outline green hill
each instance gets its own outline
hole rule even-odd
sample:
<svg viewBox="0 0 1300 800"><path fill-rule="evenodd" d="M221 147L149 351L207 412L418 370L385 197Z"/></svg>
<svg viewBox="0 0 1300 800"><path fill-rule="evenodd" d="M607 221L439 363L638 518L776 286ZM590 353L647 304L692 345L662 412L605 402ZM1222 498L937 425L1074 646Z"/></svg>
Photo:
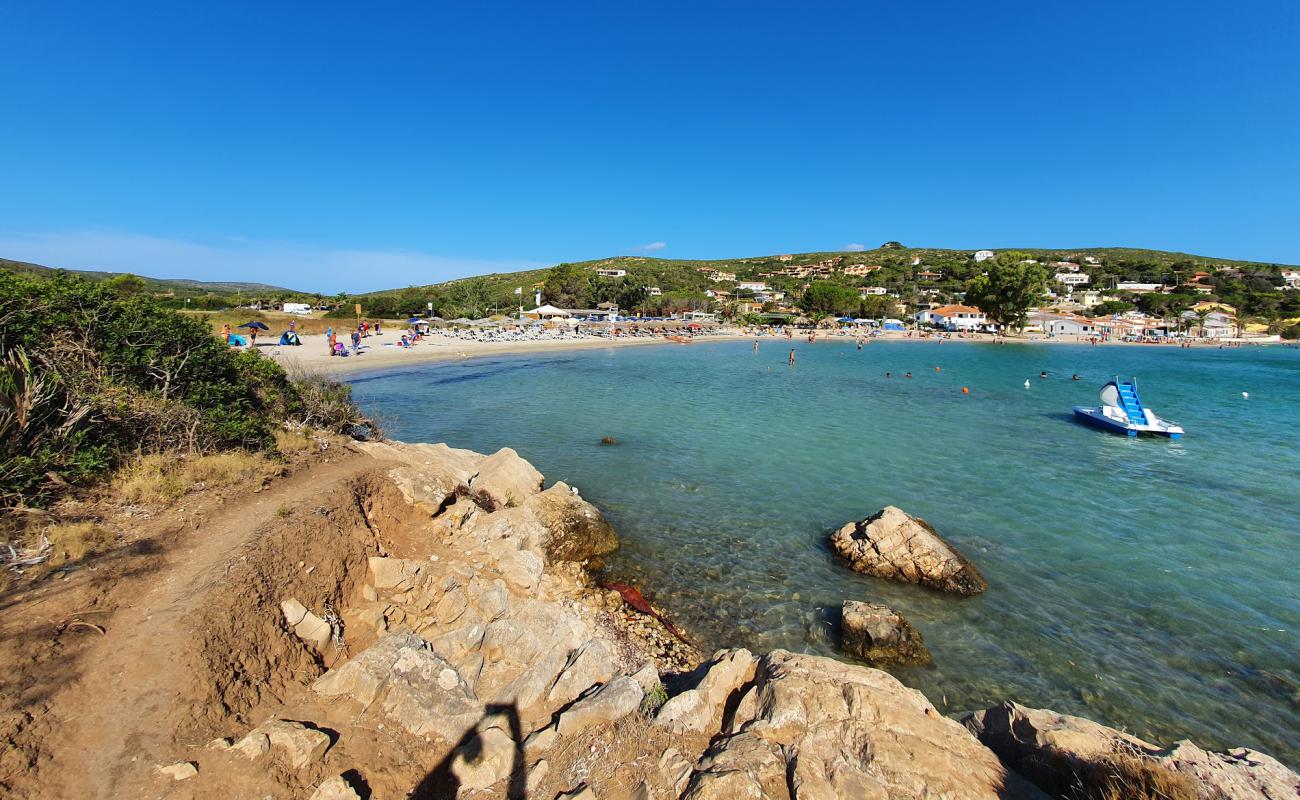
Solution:
<svg viewBox="0 0 1300 800"><path fill-rule="evenodd" d="M430 303L441 317L476 317L532 305L535 285L549 282L543 300L564 307L588 307L604 300L653 313L715 306L705 292L710 289L745 295L735 284L746 281L761 281L795 301L812 280L828 280L850 287L879 286L906 299L923 296L947 302L964 291L967 282L982 271L971 250L905 247L893 242L873 250L772 255L741 258L689 260L623 256L512 273L497 273L428 285L368 293L357 297L367 315L394 317L426 313ZM1198 272L1219 273L1241 285L1238 290L1275 295L1283 265L1135 248L1000 248L1020 252L1049 266L1057 261L1077 262L1090 279L1089 288L1109 288L1121 281L1181 284ZM733 274L734 280L710 280L709 270ZM601 277L597 270L623 270L622 277ZM1270 301L1275 307L1287 298L1274 296ZM1268 301L1255 311L1268 314ZM522 288L522 298L513 293Z"/></svg>
<svg viewBox="0 0 1300 800"><path fill-rule="evenodd" d="M243 294L274 296L285 295L300 295L304 293L282 287L258 283L234 282L213 282L184 279L160 279L141 277L148 291L155 294L172 293L180 297L193 297L211 294ZM107 280L130 274L87 270L64 270L31 263L0 258L0 268L21 274L32 275L36 277L47 277L60 272L74 274L95 282Z"/></svg>

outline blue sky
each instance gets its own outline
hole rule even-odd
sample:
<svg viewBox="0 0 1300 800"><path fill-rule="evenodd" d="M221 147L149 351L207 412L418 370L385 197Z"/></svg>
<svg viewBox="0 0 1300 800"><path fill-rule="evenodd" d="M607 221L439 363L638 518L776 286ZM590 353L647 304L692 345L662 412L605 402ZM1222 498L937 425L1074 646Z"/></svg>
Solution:
<svg viewBox="0 0 1300 800"><path fill-rule="evenodd" d="M887 240L934 247L1137 246L1300 264L1300 11L1290 2L1022 3L309 3L6 3L0 8L5 54L0 65L0 256L69 267L110 269L163 277L265 281L332 293L418 284L469 274L632 253L701 258L875 246Z"/></svg>

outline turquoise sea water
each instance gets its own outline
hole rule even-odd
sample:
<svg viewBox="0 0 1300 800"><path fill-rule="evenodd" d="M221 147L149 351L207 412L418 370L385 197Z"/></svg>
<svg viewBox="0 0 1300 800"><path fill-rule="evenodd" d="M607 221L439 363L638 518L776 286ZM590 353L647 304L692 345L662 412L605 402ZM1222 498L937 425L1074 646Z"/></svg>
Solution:
<svg viewBox="0 0 1300 800"><path fill-rule="evenodd" d="M756 355L748 341L615 349L432 364L355 379L357 399L386 418L392 436L406 440L442 441L483 452L511 445L553 480L571 482L611 517L623 545L608 570L639 585L704 644L836 654L831 625L846 597L884 602L908 616L923 633L936 665L893 671L949 713L1005 700L1076 713L1159 740L1191 737L1205 746L1253 746L1300 765L1300 355L1295 349L1198 350L878 341L858 352L851 342L798 343L798 366L787 367L788 342L765 339ZM826 532L888 503L925 518L979 566L991 586L985 595L964 599L856 575L835 561L826 546ZM1183 441L1130 440L1073 423L1071 405L1095 403L1098 387L1114 375L1137 376L1145 404L1189 430Z"/></svg>

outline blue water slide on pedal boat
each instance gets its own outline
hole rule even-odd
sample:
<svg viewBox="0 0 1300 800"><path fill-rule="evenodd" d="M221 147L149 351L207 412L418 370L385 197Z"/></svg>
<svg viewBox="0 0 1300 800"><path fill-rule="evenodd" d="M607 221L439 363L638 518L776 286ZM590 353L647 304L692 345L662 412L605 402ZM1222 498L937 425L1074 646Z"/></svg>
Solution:
<svg viewBox="0 0 1300 800"><path fill-rule="evenodd" d="M1097 407L1074 406L1074 412L1076 419L1112 432L1133 436L1144 434L1166 436L1172 439L1180 439L1184 432L1181 426L1160 418L1150 409L1144 406L1138 393L1136 377L1124 382L1117 377L1102 387L1100 394L1101 405Z"/></svg>

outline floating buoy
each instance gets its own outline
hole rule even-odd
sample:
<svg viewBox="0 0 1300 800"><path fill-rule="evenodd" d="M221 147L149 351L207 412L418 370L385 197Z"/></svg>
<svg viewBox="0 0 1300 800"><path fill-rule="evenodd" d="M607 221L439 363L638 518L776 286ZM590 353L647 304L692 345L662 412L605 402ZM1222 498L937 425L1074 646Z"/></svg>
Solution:
<svg viewBox="0 0 1300 800"><path fill-rule="evenodd" d="M963 394L967 395L971 394L969 388L964 386L961 390Z"/></svg>
<svg viewBox="0 0 1300 800"><path fill-rule="evenodd" d="M1244 400L1249 398L1249 393L1245 391L1244 391L1241 394Z"/></svg>
<svg viewBox="0 0 1300 800"><path fill-rule="evenodd" d="M1024 386L1026 389L1030 388L1031 384L1030 380L1026 379L1024 382Z"/></svg>

